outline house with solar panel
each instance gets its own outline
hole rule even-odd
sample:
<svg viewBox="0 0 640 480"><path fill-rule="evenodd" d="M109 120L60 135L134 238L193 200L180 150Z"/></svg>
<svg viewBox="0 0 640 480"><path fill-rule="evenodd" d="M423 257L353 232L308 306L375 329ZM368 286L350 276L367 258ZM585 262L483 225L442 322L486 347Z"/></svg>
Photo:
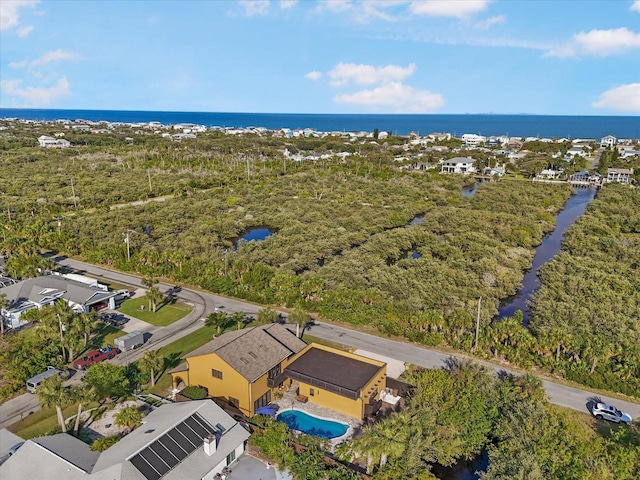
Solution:
<svg viewBox="0 0 640 480"><path fill-rule="evenodd" d="M211 400L202 400L163 405L145 417L143 424L102 453L91 451L88 445L72 435L60 434L28 440L0 466L0 477L4 480L20 480L24 479L53 480L157 480L161 479L174 480L198 479L211 480L239 458L250 435L248 431L234 420Z"/></svg>
<svg viewBox="0 0 640 480"><path fill-rule="evenodd" d="M317 344L307 344L282 325L275 323L225 333L187 355L184 363L170 371L175 389L190 386L202 386L207 388L209 396L230 406L232 410L251 418L278 396L293 387L297 390L299 403L310 402L361 420L366 416L373 416L381 406L380 394L386 389L386 363Z"/></svg>

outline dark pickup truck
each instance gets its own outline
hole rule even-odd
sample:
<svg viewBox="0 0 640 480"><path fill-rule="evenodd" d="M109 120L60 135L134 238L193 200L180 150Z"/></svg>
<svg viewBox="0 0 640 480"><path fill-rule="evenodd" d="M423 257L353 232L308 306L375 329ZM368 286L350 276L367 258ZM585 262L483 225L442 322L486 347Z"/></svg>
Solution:
<svg viewBox="0 0 640 480"><path fill-rule="evenodd" d="M94 364L101 362L105 360L114 358L118 353L120 353L118 349L111 347L107 347L97 350L93 350L86 353L82 358L75 361L74 366L77 370L83 370L87 369Z"/></svg>

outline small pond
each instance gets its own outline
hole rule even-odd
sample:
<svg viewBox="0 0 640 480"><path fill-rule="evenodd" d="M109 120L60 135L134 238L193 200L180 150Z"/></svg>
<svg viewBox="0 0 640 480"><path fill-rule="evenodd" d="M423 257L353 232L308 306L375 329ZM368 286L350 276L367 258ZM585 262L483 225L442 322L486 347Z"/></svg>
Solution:
<svg viewBox="0 0 640 480"><path fill-rule="evenodd" d="M422 256L415 250L411 252L411 258L414 259L418 259Z"/></svg>
<svg viewBox="0 0 640 480"><path fill-rule="evenodd" d="M237 239L235 245L235 249L237 250L241 242L258 241L262 241L269 237L269 236L273 235L273 232L267 228L262 227L260 228L255 228L250 230L242 236Z"/></svg>
<svg viewBox="0 0 640 480"><path fill-rule="evenodd" d="M423 224L425 220L425 216L424 215L422 216L417 216L412 219L409 223L409 225L416 225Z"/></svg>
<svg viewBox="0 0 640 480"><path fill-rule="evenodd" d="M293 409L282 412L275 418L279 421L286 423L289 429L300 431L304 433L317 436L328 439L336 438L345 434L350 426L340 422L319 418L302 411Z"/></svg>

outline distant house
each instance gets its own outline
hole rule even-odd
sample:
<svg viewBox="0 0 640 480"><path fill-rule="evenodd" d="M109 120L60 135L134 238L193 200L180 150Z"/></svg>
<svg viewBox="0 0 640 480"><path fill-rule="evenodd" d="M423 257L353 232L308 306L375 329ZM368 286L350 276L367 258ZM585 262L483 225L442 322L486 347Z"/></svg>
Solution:
<svg viewBox="0 0 640 480"><path fill-rule="evenodd" d="M9 302L8 306L0 311L4 324L10 328L17 328L28 323L20 318L24 311L34 308L41 308L48 305L52 305L57 299L64 299L72 309L78 312L88 312L91 308L101 304L114 308L116 292L110 292L100 286L82 282L77 278L69 278L59 275L47 275L28 279L0 288L0 293L5 293Z"/></svg>
<svg viewBox="0 0 640 480"><path fill-rule="evenodd" d="M0 479L77 480L157 480L161 478L169 480L204 479L211 480L239 458L244 452L245 444L250 435L248 431L232 418L211 400L203 400L163 405L144 418L143 425L127 435L102 453L92 451L87 444L75 437L65 433L28 440L0 466Z"/></svg>
<svg viewBox="0 0 640 480"><path fill-rule="evenodd" d="M606 182L612 183L613 182L626 184L630 184L634 169L608 168L607 171Z"/></svg>
<svg viewBox="0 0 640 480"><path fill-rule="evenodd" d="M486 141L486 137L480 135L472 134L463 134L462 137L463 143L464 141L465 146L472 147L478 146Z"/></svg>
<svg viewBox="0 0 640 480"><path fill-rule="evenodd" d="M561 178L564 174L564 171L561 169L556 170L552 169L545 169L536 175L537 180L538 179L545 180L557 179Z"/></svg>
<svg viewBox="0 0 640 480"><path fill-rule="evenodd" d="M468 174L475 172L476 170L474 166L475 160L469 157L456 157L443 161L441 165L441 173Z"/></svg>
<svg viewBox="0 0 640 480"><path fill-rule="evenodd" d="M39 146L47 148L68 148L72 145L68 140L61 138L56 138L48 136L42 136L38 137Z"/></svg>
<svg viewBox="0 0 640 480"><path fill-rule="evenodd" d="M615 146L617 142L617 138L611 135L609 135L602 138L600 142L600 146L605 148L607 147L611 147Z"/></svg>

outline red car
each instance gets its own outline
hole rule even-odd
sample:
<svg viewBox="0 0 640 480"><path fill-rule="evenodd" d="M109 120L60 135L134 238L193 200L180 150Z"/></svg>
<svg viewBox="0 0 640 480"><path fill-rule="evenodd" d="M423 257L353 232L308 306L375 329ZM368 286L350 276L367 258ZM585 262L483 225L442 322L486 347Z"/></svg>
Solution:
<svg viewBox="0 0 640 480"><path fill-rule="evenodd" d="M120 352L118 349L111 347L107 347L102 349L89 351L82 358L78 360L74 363L74 367L78 370L82 370L87 369L94 364L101 362L105 360L114 358Z"/></svg>

